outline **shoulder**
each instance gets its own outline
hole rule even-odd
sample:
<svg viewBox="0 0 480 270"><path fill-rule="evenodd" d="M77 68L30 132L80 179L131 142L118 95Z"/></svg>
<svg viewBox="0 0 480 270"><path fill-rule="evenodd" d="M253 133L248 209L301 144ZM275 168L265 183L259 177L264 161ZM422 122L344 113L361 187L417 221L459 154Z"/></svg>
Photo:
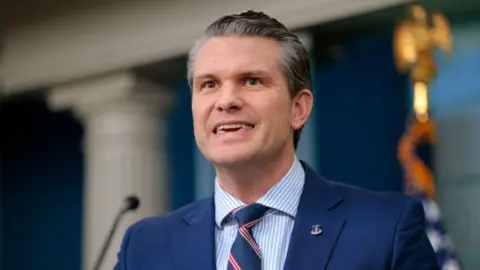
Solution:
<svg viewBox="0 0 480 270"><path fill-rule="evenodd" d="M317 174L314 169L310 167L306 162L301 162L306 172L306 179L310 179L310 182L316 184L310 186L315 188L315 186L320 187L318 196L325 196L335 198L333 201L341 201L341 208L348 216L362 218L375 221L380 219L393 219L398 218L413 205L416 208L422 208L421 202L415 198L407 196L399 192L373 191L339 182L332 181Z"/></svg>
<svg viewBox="0 0 480 270"><path fill-rule="evenodd" d="M364 203L376 205L379 203L385 203L397 205L398 204L400 205L408 203L410 201L415 199L398 192L386 191L374 191L368 190L363 188L342 183L325 180L330 186L334 188L339 192L346 198L350 200L360 201Z"/></svg>
<svg viewBox="0 0 480 270"><path fill-rule="evenodd" d="M389 265L391 269L439 269L435 253L425 232L425 215L422 203L419 199L407 196L397 192L375 192L348 185L327 181L327 185L331 187L331 191L336 192L344 199L338 207L344 214L349 223L348 229L344 232L345 238L358 240L347 243L350 249L353 245L359 250L367 248L365 257L375 256L381 258L380 254L387 254L382 264ZM361 244L356 246L353 242Z"/></svg>
<svg viewBox="0 0 480 270"><path fill-rule="evenodd" d="M140 234L148 235L152 233L156 234L160 231L167 233L176 228L180 225L184 223L184 219L188 214L197 209L207 207L211 204L212 200L210 199L204 199L186 205L172 212L156 216L143 218L138 221L130 226L129 230L131 234L135 234L137 236Z"/></svg>
<svg viewBox="0 0 480 270"><path fill-rule="evenodd" d="M123 238L122 249L126 249L127 247L134 247L141 251L143 247L149 246L152 247L166 247L171 240L171 235L185 226L185 218L191 213L196 212L200 209L206 209L209 204L212 200L210 199L205 199L187 205L181 208L169 213L161 215L143 218L128 227Z"/></svg>
<svg viewBox="0 0 480 270"><path fill-rule="evenodd" d="M120 249L117 254L118 260L116 267L113 269L127 269L127 265L166 265L170 263L172 258L170 255L171 249L172 234L174 233L185 225L185 218L191 213L204 209L208 209L209 204L211 206L212 199L205 199L190 204L172 212L162 215L144 218L129 226L123 237L122 243Z"/></svg>
<svg viewBox="0 0 480 270"><path fill-rule="evenodd" d="M422 204L420 200L397 192L385 192L367 190L362 188L331 181L326 182L339 193L344 200L343 202L344 206L351 215L361 215L373 221L388 221L396 223L406 216L413 214L422 218L424 214Z"/></svg>

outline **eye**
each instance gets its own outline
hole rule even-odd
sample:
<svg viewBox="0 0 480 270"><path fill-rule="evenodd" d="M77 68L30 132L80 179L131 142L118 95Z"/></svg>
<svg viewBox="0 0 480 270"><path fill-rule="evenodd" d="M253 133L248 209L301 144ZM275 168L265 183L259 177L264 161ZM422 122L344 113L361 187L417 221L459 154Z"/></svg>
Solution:
<svg viewBox="0 0 480 270"><path fill-rule="evenodd" d="M216 85L217 84L213 81L207 81L202 84L202 88L214 88Z"/></svg>
<svg viewBox="0 0 480 270"><path fill-rule="evenodd" d="M255 78L248 78L246 81L246 85L251 86L255 86L259 84L260 83L259 79Z"/></svg>
<svg viewBox="0 0 480 270"><path fill-rule="evenodd" d="M209 81L205 83L205 87L208 88L212 88L216 86L214 85L216 85L214 81Z"/></svg>

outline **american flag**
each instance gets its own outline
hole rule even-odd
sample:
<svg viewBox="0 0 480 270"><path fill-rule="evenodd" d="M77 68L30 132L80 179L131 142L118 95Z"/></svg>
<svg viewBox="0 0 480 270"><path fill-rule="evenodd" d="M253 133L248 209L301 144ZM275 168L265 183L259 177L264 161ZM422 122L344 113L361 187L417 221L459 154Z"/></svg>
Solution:
<svg viewBox="0 0 480 270"><path fill-rule="evenodd" d="M456 257L453 244L443 224L441 213L439 206L435 200L435 189L433 177L430 166L418 152L418 147L423 146L430 150L436 140L435 125L431 119L425 122L413 121L408 125L407 130L401 139L399 144L398 153L400 162L404 170L405 180L405 193L421 200L424 208L426 221L425 227L426 233L435 252L440 266L442 270L461 270L459 262Z"/></svg>

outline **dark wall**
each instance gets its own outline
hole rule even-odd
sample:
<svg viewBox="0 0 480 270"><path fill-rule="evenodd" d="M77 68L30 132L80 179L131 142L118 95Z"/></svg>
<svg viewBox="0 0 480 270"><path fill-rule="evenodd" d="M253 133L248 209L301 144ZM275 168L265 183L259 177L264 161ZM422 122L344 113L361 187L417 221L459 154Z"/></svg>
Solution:
<svg viewBox="0 0 480 270"><path fill-rule="evenodd" d="M166 133L168 164L169 162L170 185L172 197L171 202L172 209L176 209L195 200L195 192L194 151L195 143L193 131L193 123L191 109L191 100L190 89L185 81L181 80L176 87L172 107L167 117L168 123Z"/></svg>
<svg viewBox="0 0 480 270"><path fill-rule="evenodd" d="M83 156L80 143L83 131L79 123L68 113L51 113L42 98L26 98L2 103L0 109L0 154L2 158L1 171L1 217L2 251L1 270L25 270L80 269L82 196L83 174Z"/></svg>
<svg viewBox="0 0 480 270"><path fill-rule="evenodd" d="M404 130L407 113L407 77L398 74L393 64L392 40L390 35L379 35L359 39L344 44L340 52L341 58L328 61L318 59L314 73L315 78L317 119L319 142L318 165L323 175L332 180L343 182L375 190L381 190L402 191L402 175L400 166L397 160L397 143Z"/></svg>

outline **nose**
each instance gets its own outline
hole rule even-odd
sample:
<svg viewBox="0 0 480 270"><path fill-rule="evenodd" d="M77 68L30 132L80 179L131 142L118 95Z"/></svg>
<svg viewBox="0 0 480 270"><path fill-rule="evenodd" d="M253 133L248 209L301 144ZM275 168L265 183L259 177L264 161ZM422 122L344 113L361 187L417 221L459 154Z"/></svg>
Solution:
<svg viewBox="0 0 480 270"><path fill-rule="evenodd" d="M239 89L236 87L232 85L223 85L223 86L218 93L218 97L215 103L215 108L217 111L232 112L237 111L242 109L243 103L242 98L241 98Z"/></svg>

